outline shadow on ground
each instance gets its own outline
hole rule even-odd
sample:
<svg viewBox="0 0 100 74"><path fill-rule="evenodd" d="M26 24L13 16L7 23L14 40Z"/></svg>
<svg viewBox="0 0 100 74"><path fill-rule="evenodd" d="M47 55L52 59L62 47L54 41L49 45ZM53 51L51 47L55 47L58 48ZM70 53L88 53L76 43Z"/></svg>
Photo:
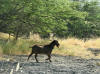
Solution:
<svg viewBox="0 0 100 74"><path fill-rule="evenodd" d="M89 48L86 50L91 51L96 57L99 53L100 55L100 48Z"/></svg>

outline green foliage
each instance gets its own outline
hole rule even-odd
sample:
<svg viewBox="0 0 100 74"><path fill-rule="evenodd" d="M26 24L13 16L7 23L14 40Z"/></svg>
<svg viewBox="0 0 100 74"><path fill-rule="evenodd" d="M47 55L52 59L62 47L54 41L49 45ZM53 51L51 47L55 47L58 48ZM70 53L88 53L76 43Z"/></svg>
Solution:
<svg viewBox="0 0 100 74"><path fill-rule="evenodd" d="M100 9L99 5L100 5L98 1L92 1L90 2L85 2L83 9L83 11L89 12L87 13L90 14L86 17L86 21L88 21L87 24L89 24L91 28L90 27L91 32L88 32L93 35L91 36L100 36L100 16L99 18L100 14Z"/></svg>
<svg viewBox="0 0 100 74"><path fill-rule="evenodd" d="M30 32L37 33L39 33L41 37L48 37L49 35L49 33L53 33L57 36L59 37L63 37L74 36L80 38L89 38L95 36L100 36L100 29L99 31L100 25L99 26L100 20L100 8L97 1L93 2L79 1L61 0L26 0L0 0L0 32L5 32L11 34L13 34L16 40L20 37L24 35L26 35L28 36Z"/></svg>

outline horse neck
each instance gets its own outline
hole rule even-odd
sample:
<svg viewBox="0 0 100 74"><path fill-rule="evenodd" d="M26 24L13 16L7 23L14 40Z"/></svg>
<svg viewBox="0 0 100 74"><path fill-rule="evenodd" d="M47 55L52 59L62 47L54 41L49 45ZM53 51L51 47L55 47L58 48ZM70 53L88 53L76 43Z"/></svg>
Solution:
<svg viewBox="0 0 100 74"><path fill-rule="evenodd" d="M55 45L53 42L52 42L48 45L53 49Z"/></svg>

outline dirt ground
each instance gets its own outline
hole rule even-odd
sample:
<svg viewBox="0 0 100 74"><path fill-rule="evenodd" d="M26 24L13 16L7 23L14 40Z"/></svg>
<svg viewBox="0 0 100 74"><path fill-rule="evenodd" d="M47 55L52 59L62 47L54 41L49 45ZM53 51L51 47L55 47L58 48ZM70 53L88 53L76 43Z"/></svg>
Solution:
<svg viewBox="0 0 100 74"><path fill-rule="evenodd" d="M0 61L0 74L100 74L100 66L96 64L99 62L100 62L100 59L83 59L79 57L68 56L52 55L52 62L51 62L44 60L48 57L44 55L39 55L38 57L39 63L36 63L35 58L34 60L34 55L31 57L29 61L27 61L27 55L21 55L17 56L13 55L4 55L6 56L2 56L8 60L4 60Z"/></svg>

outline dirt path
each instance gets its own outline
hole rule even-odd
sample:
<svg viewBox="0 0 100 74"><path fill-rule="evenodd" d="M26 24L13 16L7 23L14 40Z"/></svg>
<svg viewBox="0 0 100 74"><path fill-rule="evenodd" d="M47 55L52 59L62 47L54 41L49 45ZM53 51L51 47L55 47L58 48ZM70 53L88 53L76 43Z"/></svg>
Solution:
<svg viewBox="0 0 100 74"><path fill-rule="evenodd" d="M34 56L34 54L32 58L31 56L31 58L28 62L26 61L27 57L28 56L3 56L6 58L12 58L15 60L11 61L0 61L0 74L100 74L100 66L97 66L96 63L99 62L100 62L100 59L90 59L88 60L79 58L79 57L66 56L52 55L52 61L51 63L47 61L44 60L47 58L45 55L39 55L38 60L41 62L37 63L35 61ZM17 69L16 67L17 65Z"/></svg>

